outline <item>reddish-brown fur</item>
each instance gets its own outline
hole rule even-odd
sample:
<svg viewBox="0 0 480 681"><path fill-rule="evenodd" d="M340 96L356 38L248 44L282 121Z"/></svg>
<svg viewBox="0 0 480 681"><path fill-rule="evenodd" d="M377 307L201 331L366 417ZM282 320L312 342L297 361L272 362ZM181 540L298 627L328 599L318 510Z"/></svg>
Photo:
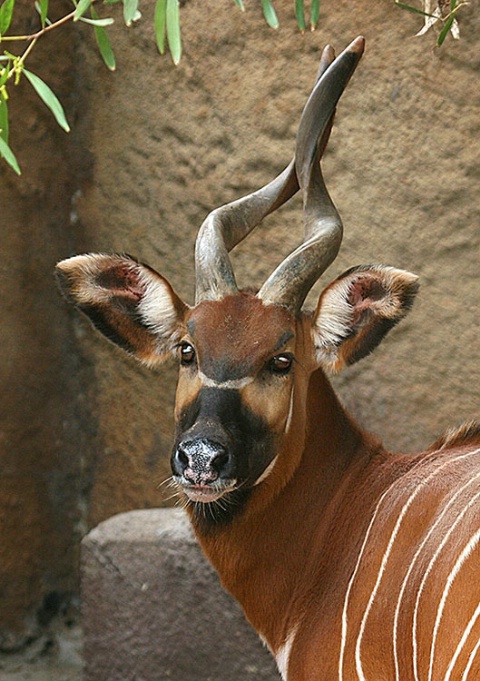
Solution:
<svg viewBox="0 0 480 681"><path fill-rule="evenodd" d="M301 310L308 288L334 258L341 239L341 222L323 184L318 162L327 140L336 104L363 51L363 38L358 38L335 61L332 48L325 49L317 83L300 120L294 161L275 180L253 194L211 213L201 228L196 248L197 304L193 309L183 303L161 275L126 256L81 255L59 263L60 282L67 295L109 338L147 364L156 365L174 353L181 363L175 410L177 424L172 463L173 480L186 495L188 511L202 547L218 571L225 587L239 600L247 616L272 651L284 678L292 681L471 681L480 677L480 425L471 424L452 431L418 456L387 453L377 439L362 430L341 407L324 372L338 371L367 355L409 310L418 287L415 275L383 265L355 267L326 287L313 314ZM258 294L238 292L227 252L265 216L289 198L300 187L303 193L307 240L268 279Z"/></svg>
<svg viewBox="0 0 480 681"><path fill-rule="evenodd" d="M479 425L470 424L448 434L423 454L404 456L386 452L378 441L355 424L340 405L320 365L340 368L373 349L393 323L406 313L417 284L410 274L387 268L362 268L339 278L322 294L316 313L300 313L296 319L282 307L266 305L252 294L241 293L187 308L159 276L153 299L141 281L157 275L130 260L124 291L130 305L132 288L146 291L136 311L121 303L117 278L111 298L108 288L109 277L91 271L108 267L108 256L80 256L61 264L71 297L76 295L83 308L102 329L102 313L109 319L126 316L113 335L133 333L119 343L143 358L145 346L150 347L148 362L160 361L178 345L186 344L196 349L196 362L181 368L176 403L177 419L201 397L205 386L218 395L237 393L241 404L264 421L274 438L275 450L271 470L259 484L254 484L245 503L227 523L203 522L198 503L187 506L202 547L218 571L225 587L241 602L247 616L272 651L288 681L348 681L357 679L411 681L449 678L461 681L476 679L480 673L476 644L480 639L480 618L475 615L478 602L480 470ZM271 357L288 352L296 358L289 375L276 376L268 371ZM329 341L332 321L339 326ZM96 287L100 278L107 287L99 292ZM168 321L156 319L159 309ZM446 599L441 596L451 580ZM464 552L471 540L471 554ZM453 675L445 677L450 664Z"/></svg>
<svg viewBox="0 0 480 681"><path fill-rule="evenodd" d="M354 633L347 635L343 679L357 679L354 645L368 598L373 588L385 547L408 493L421 486L430 473L459 451L403 456L386 452L377 440L360 429L343 410L322 370L315 370L309 379L300 371L299 405L290 432L280 444L278 467L255 490L244 513L226 527L206 532L193 520L201 545L221 576L223 584L241 603L248 618L275 654L284 646L290 632L298 628L288 668L288 678L296 681L339 678L342 608L363 540L381 495L396 481L378 516L367 564L362 568L349 605L349 618ZM480 450L468 463L449 466L424 495L420 507L412 510L408 522L397 537L379 602L372 613L364 649L366 679L396 679L393 658L393 614L401 584L415 552L436 513L466 476L480 470ZM479 586L462 597L462 616L449 612L449 624L440 637L434 678L441 678L470 616L478 603ZM401 641L400 680L414 679L410 640L414 605L410 599L416 594L422 572L412 575L411 596L404 597L399 636ZM429 605L430 593L423 606L418 649L428 652L432 634L432 617L438 608L438 593L434 593ZM448 518L423 552L423 563L431 558L448 526ZM441 587L452 566L452 557L435 573ZM479 567L480 556L477 547L465 577L467 586L471 571ZM308 355L303 357L296 347L299 365L311 366ZM214 333L201 338L208 348L214 347ZM428 665L424 651L419 662L423 678ZM465 500L462 496L453 511L458 512ZM471 635L480 635L480 620ZM471 527L469 522L463 536L468 538ZM307 400L301 402L308 383ZM472 490L480 490L480 479ZM460 444L468 448L467 437ZM469 678L475 679L475 665ZM221 351L229 355L227 345Z"/></svg>

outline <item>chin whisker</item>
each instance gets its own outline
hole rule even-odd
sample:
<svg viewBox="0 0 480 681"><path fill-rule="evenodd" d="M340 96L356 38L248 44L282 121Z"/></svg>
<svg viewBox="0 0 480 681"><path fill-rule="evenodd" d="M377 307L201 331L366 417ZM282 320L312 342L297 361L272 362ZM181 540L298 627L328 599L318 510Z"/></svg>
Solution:
<svg viewBox="0 0 480 681"><path fill-rule="evenodd" d="M175 499L176 501L176 506L180 506L184 503L185 497L184 493L179 483L175 480L173 476L170 477L161 482L156 488L161 491L162 496L162 500L166 503Z"/></svg>

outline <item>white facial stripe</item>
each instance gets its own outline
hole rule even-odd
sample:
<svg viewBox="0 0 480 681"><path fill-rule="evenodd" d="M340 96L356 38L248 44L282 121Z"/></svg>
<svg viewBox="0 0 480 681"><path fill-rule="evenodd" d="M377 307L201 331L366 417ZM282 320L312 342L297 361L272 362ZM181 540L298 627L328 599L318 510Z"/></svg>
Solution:
<svg viewBox="0 0 480 681"><path fill-rule="evenodd" d="M206 376L203 372L199 371L198 376L202 382L205 387L211 387L223 389L240 389L250 384L255 380L253 376L248 376L241 379L222 381L219 382Z"/></svg>
<svg viewBox="0 0 480 681"><path fill-rule="evenodd" d="M270 474L275 466L278 456L275 456L274 458L267 467L264 471L259 477L254 484L254 486L258 485L259 484L265 480Z"/></svg>
<svg viewBox="0 0 480 681"><path fill-rule="evenodd" d="M293 415L294 399L294 390L295 384L293 384L290 396L289 411L285 427L285 433L288 433L290 429Z"/></svg>

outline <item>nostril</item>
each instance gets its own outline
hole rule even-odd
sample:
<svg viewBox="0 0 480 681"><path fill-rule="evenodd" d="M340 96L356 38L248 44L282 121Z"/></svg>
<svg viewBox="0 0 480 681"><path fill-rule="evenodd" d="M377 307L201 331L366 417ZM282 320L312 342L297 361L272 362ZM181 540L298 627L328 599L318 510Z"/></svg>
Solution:
<svg viewBox="0 0 480 681"><path fill-rule="evenodd" d="M182 468L186 468L188 466L189 462L189 458L186 452L179 446L177 450L177 459L180 464Z"/></svg>
<svg viewBox="0 0 480 681"><path fill-rule="evenodd" d="M221 473L227 466L229 461L229 457L227 452L223 448L215 454L212 458L211 463L212 468L218 473Z"/></svg>
<svg viewBox="0 0 480 681"><path fill-rule="evenodd" d="M187 468L190 462L189 457L186 451L185 452L181 445L179 445L176 450L174 456L172 460L173 465L174 473L179 474L183 474Z"/></svg>

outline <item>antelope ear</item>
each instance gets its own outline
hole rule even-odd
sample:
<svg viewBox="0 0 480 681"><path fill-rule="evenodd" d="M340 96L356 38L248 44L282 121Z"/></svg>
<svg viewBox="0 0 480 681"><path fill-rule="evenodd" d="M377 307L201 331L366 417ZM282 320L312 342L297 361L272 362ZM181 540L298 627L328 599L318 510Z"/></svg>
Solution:
<svg viewBox="0 0 480 681"><path fill-rule="evenodd" d="M144 363L154 365L163 361L173 350L184 330L183 319L187 307L175 293L167 280L152 269L128 256L95 254L89 254L70 258L57 264L56 273L59 285L68 300L89 317L92 323L109 339Z"/></svg>
<svg viewBox="0 0 480 681"><path fill-rule="evenodd" d="M314 318L313 333L318 363L330 372L337 372L372 352L391 328L396 324L409 312L418 289L418 278L409 272L380 265L374 266L361 266L350 269L333 282L321 295Z"/></svg>

